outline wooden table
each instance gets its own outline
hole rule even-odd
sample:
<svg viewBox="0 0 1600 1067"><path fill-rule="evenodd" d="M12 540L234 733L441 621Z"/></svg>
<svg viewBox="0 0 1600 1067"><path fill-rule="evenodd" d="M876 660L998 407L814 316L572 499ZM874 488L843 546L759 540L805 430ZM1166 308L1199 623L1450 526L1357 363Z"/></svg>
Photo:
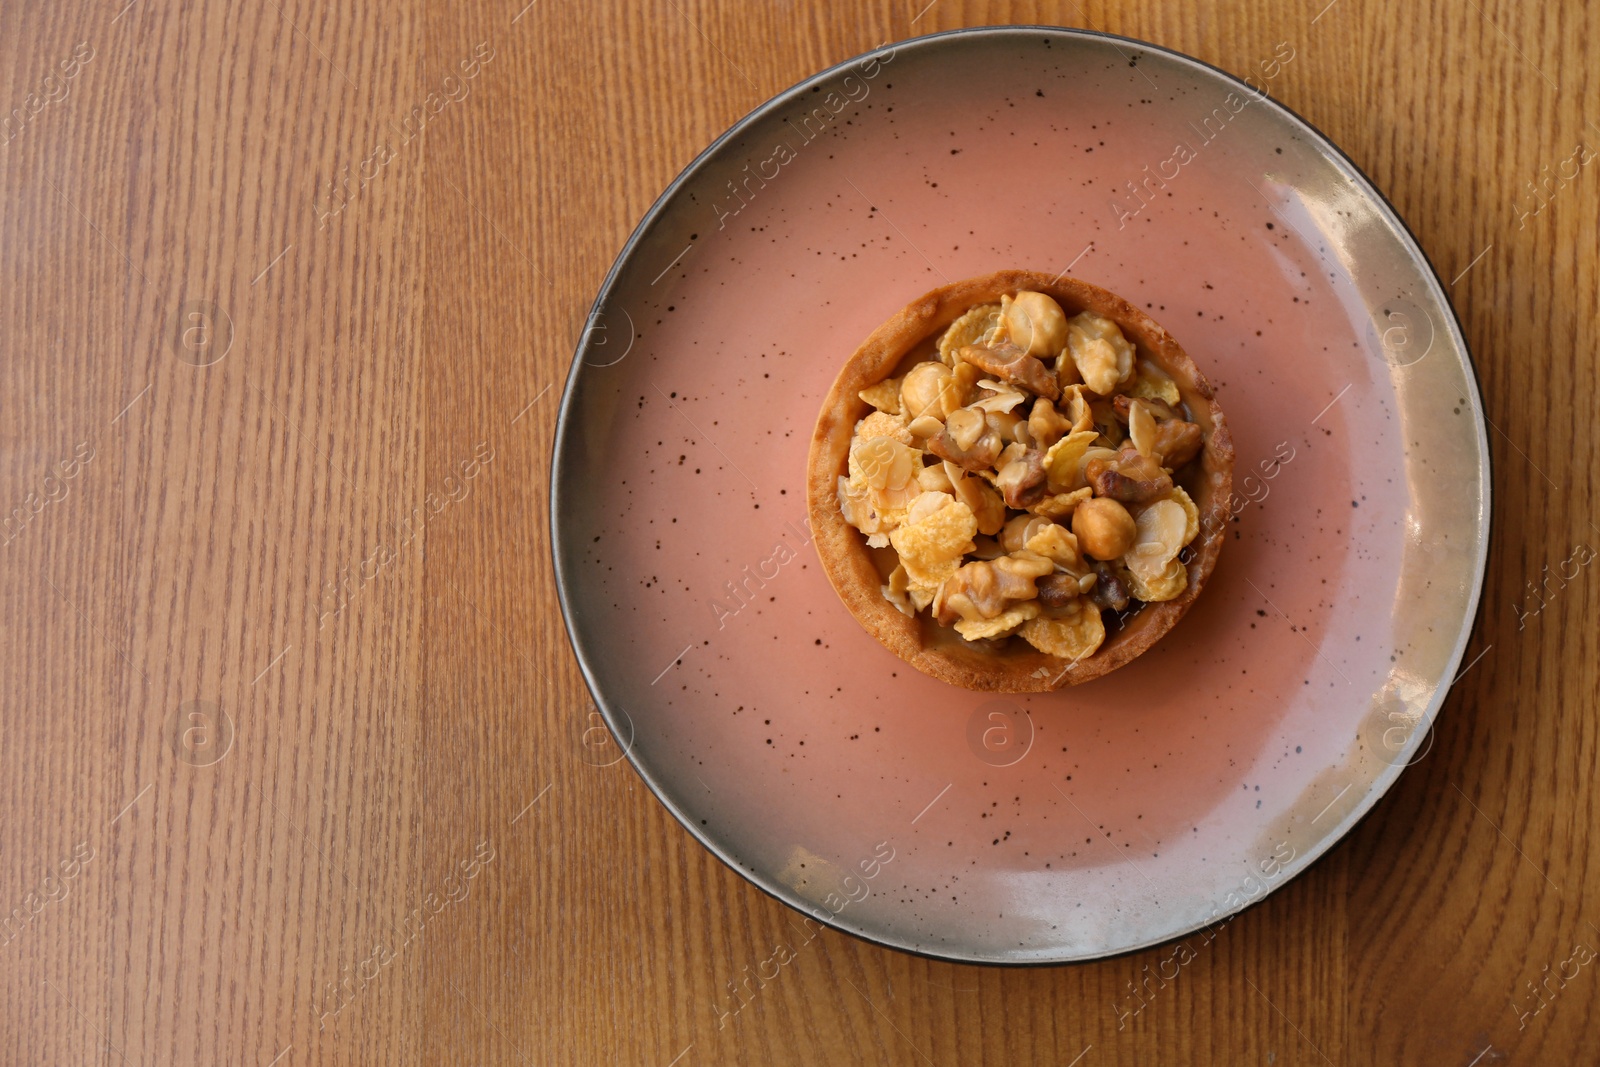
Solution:
<svg viewBox="0 0 1600 1067"><path fill-rule="evenodd" d="M1600 1046L1600 901L1595 898L1597 607L1595 490L1599 177L1600 9L1591 4L1163 3L876 2L851 13L819 2L475 0L466 3L121 0L9 6L0 13L1 493L0 598L0 1062L11 1064L595 1063L1374 1064L1592 1063ZM718 1019L726 983L787 933L790 913L715 860L668 816L627 765L593 766L590 706L561 624L547 549L547 465L561 383L597 285L640 215L701 148L755 105L815 70L885 41L956 26L1011 22L1082 24L1155 41L1237 72L1285 39L1302 55L1272 91L1340 144L1393 200L1445 280L1477 360L1492 431L1497 517L1473 660L1445 705L1431 750L1344 845L1224 931L1132 1020L1113 1010L1163 950L1086 966L1006 971L929 962L824 932L737 1018Z"/></svg>

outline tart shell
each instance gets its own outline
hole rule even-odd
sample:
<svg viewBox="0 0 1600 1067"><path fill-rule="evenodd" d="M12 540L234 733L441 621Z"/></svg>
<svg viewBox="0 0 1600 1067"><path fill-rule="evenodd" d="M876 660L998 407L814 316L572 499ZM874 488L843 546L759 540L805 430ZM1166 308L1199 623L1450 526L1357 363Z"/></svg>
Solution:
<svg viewBox="0 0 1600 1067"><path fill-rule="evenodd" d="M1024 270L1004 270L936 288L912 302L875 330L845 363L822 406L808 454L807 501L816 550L830 582L857 621L891 651L923 673L969 690L1013 693L1050 691L1093 680L1134 660L1171 629L1199 595L1215 565L1229 516L1235 448L1211 384L1168 331L1121 297L1079 279ZM1108 637L1094 654L1074 662L1042 653L1015 637L998 649L966 642L953 629L941 626L925 611L908 618L882 595L884 550L869 549L862 533L843 519L837 497L837 478L845 473L855 424L873 409L856 394L894 375L911 355L924 353L950 323L971 308L1023 290L1042 292L1057 300L1069 318L1085 309L1114 320L1137 349L1137 358L1151 360L1175 380L1192 420L1201 427L1205 441L1200 455L1173 478L1187 490L1199 510L1199 531L1189 550L1187 587L1175 600L1145 604Z"/></svg>

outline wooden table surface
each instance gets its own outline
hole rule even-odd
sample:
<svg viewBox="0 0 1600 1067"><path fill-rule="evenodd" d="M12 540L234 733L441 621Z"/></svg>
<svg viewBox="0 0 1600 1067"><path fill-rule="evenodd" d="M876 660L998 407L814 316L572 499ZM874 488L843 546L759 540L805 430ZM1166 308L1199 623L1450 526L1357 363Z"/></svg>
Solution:
<svg viewBox="0 0 1600 1067"><path fill-rule="evenodd" d="M1574 1064L1600 1057L1600 901L1596 895L1597 756L1596 395L1600 7L1501 0L1178 3L875 2L852 9L811 0L535 1L72 0L0 7L0 599L0 1064L1082 1064ZM745 112L810 73L879 44L941 29L1012 21L1089 26L1147 39L1240 73L1281 40L1298 51L1272 92L1335 140L1394 202L1443 278L1476 358L1491 430L1496 498L1490 566L1468 668L1444 705L1431 749L1344 844L1223 932L1133 1019L1115 1010L1162 949L1085 966L1007 970L944 965L824 932L742 1013L721 1019L727 983L789 933L790 912L723 866L676 824L626 764L595 766L595 721L560 619L547 547L548 462L561 384L596 288L637 221L680 168Z"/></svg>

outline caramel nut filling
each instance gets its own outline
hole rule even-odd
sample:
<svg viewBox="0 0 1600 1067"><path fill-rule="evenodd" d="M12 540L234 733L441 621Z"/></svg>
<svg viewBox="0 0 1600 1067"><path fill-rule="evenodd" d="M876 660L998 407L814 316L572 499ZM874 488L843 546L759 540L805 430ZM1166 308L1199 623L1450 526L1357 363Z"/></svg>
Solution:
<svg viewBox="0 0 1600 1067"><path fill-rule="evenodd" d="M1137 351L1114 320L1087 310L1069 318L1053 297L1026 289L969 309L944 330L927 358L858 394L875 410L855 423L846 475L838 477L838 507L845 521L866 536L868 546L896 554L882 596L908 617L924 612L966 640L996 648L1014 637L1046 654L1074 661L1093 655L1108 635L1102 611L1124 614L1183 594L1189 575L1178 554L1198 536L1199 512L1180 482L1204 446L1205 434L1187 411L1174 379Z"/></svg>

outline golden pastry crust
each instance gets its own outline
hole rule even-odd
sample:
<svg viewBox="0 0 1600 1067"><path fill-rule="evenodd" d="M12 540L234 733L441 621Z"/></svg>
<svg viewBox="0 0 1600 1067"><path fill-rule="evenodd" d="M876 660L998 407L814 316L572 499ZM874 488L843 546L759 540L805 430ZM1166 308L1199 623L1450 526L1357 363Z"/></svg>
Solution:
<svg viewBox="0 0 1600 1067"><path fill-rule="evenodd" d="M1171 629L1197 598L1214 567L1228 520L1235 450L1211 384L1168 331L1121 297L1078 279L1024 270L1005 270L936 288L906 306L873 332L844 364L821 409L808 456L807 499L816 548L824 570L844 604L863 626L894 653L924 673L967 689L1014 693L1049 691L1095 679L1133 660ZM1203 447L1180 481L1198 512L1199 532L1188 548L1187 585L1174 599L1142 605L1091 655L1075 661L1048 655L1015 639L998 648L971 644L924 613L910 618L882 593L886 579L861 533L840 512L836 486L846 467L856 423L874 409L858 395L896 374L912 351L933 353L939 333L970 309L1025 290L1048 294L1070 315L1086 310L1113 320L1137 349L1137 358L1151 361L1173 378L1191 419L1204 431Z"/></svg>

